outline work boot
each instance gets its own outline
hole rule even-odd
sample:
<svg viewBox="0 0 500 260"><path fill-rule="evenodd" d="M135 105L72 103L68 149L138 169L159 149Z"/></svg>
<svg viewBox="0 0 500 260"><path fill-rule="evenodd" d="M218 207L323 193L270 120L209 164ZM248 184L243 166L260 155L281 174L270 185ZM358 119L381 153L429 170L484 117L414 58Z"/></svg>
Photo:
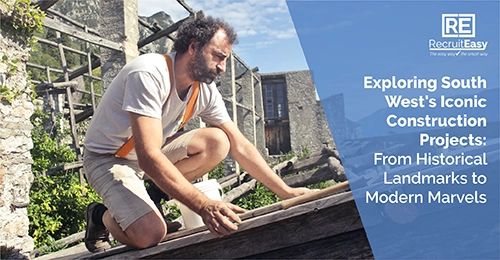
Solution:
<svg viewBox="0 0 500 260"><path fill-rule="evenodd" d="M86 231L84 240L86 248L92 253L101 252L107 249L111 248L109 237L109 231L103 226L94 223L92 216L95 207L101 203L93 202L87 206L85 218L87 223L86 227Z"/></svg>

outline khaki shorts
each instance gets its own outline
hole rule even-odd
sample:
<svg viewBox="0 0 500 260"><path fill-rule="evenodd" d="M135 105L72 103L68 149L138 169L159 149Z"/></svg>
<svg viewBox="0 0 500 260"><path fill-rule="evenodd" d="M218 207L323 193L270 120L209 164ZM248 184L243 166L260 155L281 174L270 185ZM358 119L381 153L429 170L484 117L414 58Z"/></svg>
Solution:
<svg viewBox="0 0 500 260"><path fill-rule="evenodd" d="M156 206L147 193L143 181L146 176L139 166L137 161L116 157L115 155L94 153L85 149L83 160L83 166L88 182L92 186L102 199L113 217L124 231L133 223L150 211L157 210ZM168 141L162 149L162 151L173 164L183 159L188 158L187 149L189 143L197 130L182 132L175 135Z"/></svg>

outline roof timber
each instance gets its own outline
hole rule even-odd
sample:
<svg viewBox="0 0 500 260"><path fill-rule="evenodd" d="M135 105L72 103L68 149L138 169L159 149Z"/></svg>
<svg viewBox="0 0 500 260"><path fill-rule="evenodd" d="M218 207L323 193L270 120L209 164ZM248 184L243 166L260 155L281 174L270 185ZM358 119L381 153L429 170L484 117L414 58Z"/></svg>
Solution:
<svg viewBox="0 0 500 260"><path fill-rule="evenodd" d="M278 252L285 248L309 243L328 238L346 234L350 232L355 232L358 243L364 245L358 248L364 248L362 255L366 257L372 255L368 244L359 215L352 196L351 192L344 192L339 194L332 195L283 210L280 203L275 204L248 212L242 215L243 222L239 225L239 230L229 236L222 238L216 238L204 227L188 230L184 230L168 235L165 241L154 247L142 250L133 250L124 246L120 246L103 253L82 255L79 259L99 259L104 258L137 259L160 258L164 259L195 258L209 259L214 258L244 258L256 256L266 257L267 252ZM332 250L331 255L338 254L338 250ZM322 255L329 254L323 250Z"/></svg>
<svg viewBox="0 0 500 260"><path fill-rule="evenodd" d="M122 45L120 44L83 31L77 30L73 27L57 21L57 20L47 17L45 17L43 21L44 22L44 26L69 35L70 36L77 38L81 40L87 41L93 44L104 47L114 50L118 51L122 51Z"/></svg>
<svg viewBox="0 0 500 260"><path fill-rule="evenodd" d="M193 19L193 17L189 16L185 18L184 18L173 24L167 28L163 29L143 39L138 42L138 48L141 48L146 45L165 36L167 36L172 33L176 31L184 22L190 19ZM196 15L198 17L203 17L204 15L203 11L199 11Z"/></svg>
<svg viewBox="0 0 500 260"><path fill-rule="evenodd" d="M42 1L36 1L35 5L37 5L41 10L45 11L51 7L59 1L57 0L44 0Z"/></svg>

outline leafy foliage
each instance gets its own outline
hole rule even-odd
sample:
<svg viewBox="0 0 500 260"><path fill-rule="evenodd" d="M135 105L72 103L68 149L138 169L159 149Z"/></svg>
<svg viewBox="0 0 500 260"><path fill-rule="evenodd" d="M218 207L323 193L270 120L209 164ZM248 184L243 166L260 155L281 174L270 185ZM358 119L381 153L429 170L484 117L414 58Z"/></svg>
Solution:
<svg viewBox="0 0 500 260"><path fill-rule="evenodd" d="M269 205L282 200L268 189L264 185L257 181L256 186L252 192L247 196L238 199L233 203L245 209L250 210Z"/></svg>
<svg viewBox="0 0 500 260"><path fill-rule="evenodd" d="M30 62L45 67L62 70L62 66L58 47L47 44L37 43L34 46L35 50L30 53ZM86 57L73 52L65 51L66 66L71 69L80 66L86 62ZM29 67L28 71L33 79L40 81L49 82L48 78L44 69ZM85 49L74 41L66 34L61 34L60 38L62 45L73 49L80 50ZM56 43L58 40L56 35L56 31L47 28L42 32L36 35ZM62 76L62 74L51 72L51 82Z"/></svg>
<svg viewBox="0 0 500 260"><path fill-rule="evenodd" d="M3 85L3 82L1 86L0 84L0 98L7 101L11 104L14 100L14 99L26 92L29 88L30 87L24 88L26 89L18 88L15 86L11 86ZM19 69L18 65L20 60L17 58L10 60L8 56L4 54L1 59L0 62L5 65L6 69L5 74L6 79L13 77L18 71Z"/></svg>
<svg viewBox="0 0 500 260"><path fill-rule="evenodd" d="M32 169L35 175L35 179L30 190L30 198L31 202L28 208L28 214L30 221L30 228L29 233L34 238L35 246L39 247L46 244L50 248L56 248L55 241L68 235L83 231L85 227L84 214L87 205L91 202L100 200L97 194L87 184L81 187L78 174L71 172L60 172L54 176L43 176L42 173L61 164L72 162L76 160L76 155L71 149L59 141L64 137L65 133L59 131L60 128L56 125L47 132L44 127L49 119L48 114L38 110L32 115L31 121L34 126L32 133L32 137L34 146L31 152L34 161Z"/></svg>
<svg viewBox="0 0 500 260"><path fill-rule="evenodd" d="M261 183L257 182L255 188L247 196L241 197L234 201L234 205L235 204L245 209L250 210L270 205L283 200L268 189ZM311 189L322 189L331 186L331 183L327 181L306 186ZM282 154L279 161L276 164L292 159L295 155L295 151L291 151L286 154ZM310 155L310 150L306 147L304 147L298 156L297 154L298 160L301 160Z"/></svg>
<svg viewBox="0 0 500 260"><path fill-rule="evenodd" d="M40 65L43 69L39 67L27 67L28 75L29 73L31 79L41 82L53 82L64 75L60 72L63 69L60 57L59 49L55 46L39 42L33 45L33 50L30 54L29 62L35 64ZM87 56L66 50L64 50L64 54L67 68L72 69L78 68L87 64ZM64 46L74 50L87 51L85 43L72 38L66 34L60 34L60 41ZM91 92L91 80L94 94L102 94L102 84L101 80L84 76L83 79L85 90ZM46 39L53 42L58 42L56 31L45 27L45 30L36 34L38 37ZM73 96L73 98L81 98L81 100L74 100L74 102L86 104L91 104L91 96L83 93L81 97ZM93 57L100 52L99 48L93 45L89 45L89 51ZM92 75L101 75L101 67L92 68ZM45 68L50 68L50 74L48 74Z"/></svg>
<svg viewBox="0 0 500 260"><path fill-rule="evenodd" d="M2 18L2 25L0 28L1 31L11 36L15 39L23 42L27 46L31 46L37 41L33 36L35 32L42 31L45 13L37 7L31 5L31 0L17 0L12 4L7 4L6 0L1 0L1 4L7 6L7 8L2 8L0 15ZM15 99L24 94L28 94L28 96L34 99L33 85L29 83L24 87L20 88L15 86L4 85L7 80L12 77L18 72L20 60L17 58L10 59L8 52L2 56L0 61L4 66L6 68L5 79L0 86L0 98L5 101L12 103Z"/></svg>
<svg viewBox="0 0 500 260"><path fill-rule="evenodd" d="M169 206L165 201L163 204L165 209L166 209L167 214L165 220L168 222L172 222L181 216L180 210L177 205L175 205Z"/></svg>
<svg viewBox="0 0 500 260"><path fill-rule="evenodd" d="M3 26L0 28L7 33L23 41L28 46L32 44L36 41L32 36L37 31L41 31L43 26L43 21L45 14L40 8L31 4L31 0L16 0L13 5L9 5L7 10L8 14L2 14L3 17L4 15L10 19L3 19ZM7 4L6 0L2 0L1 3L3 4Z"/></svg>
<svg viewBox="0 0 500 260"><path fill-rule="evenodd" d="M209 179L217 179L217 180L222 178L225 177L224 163L223 161L220 163L213 169L209 172Z"/></svg>
<svg viewBox="0 0 500 260"><path fill-rule="evenodd" d="M35 246L39 247L43 245L53 245L55 240L59 239L84 230L85 224L84 216L86 207L91 201L98 201L99 197L91 189L88 185L82 187L79 182L79 178L77 174L70 173L54 176L36 176L30 194L31 203L28 208L28 213L30 220L30 235L34 238ZM84 197L82 192L87 193Z"/></svg>
<svg viewBox="0 0 500 260"><path fill-rule="evenodd" d="M324 182L320 182L315 184L308 185L307 187L311 189L324 189L331 186L336 183L333 181L322 181Z"/></svg>
<svg viewBox="0 0 500 260"><path fill-rule="evenodd" d="M245 209L250 210L269 205L283 200L268 189L261 183L257 182L255 187L247 196L241 197L234 201L233 203ZM292 159L295 155L295 151L291 151L286 154L281 154L280 158L277 162L273 163L274 165Z"/></svg>
<svg viewBox="0 0 500 260"><path fill-rule="evenodd" d="M32 137L34 145L33 149L30 151L34 160L32 170L37 173L41 173L64 163L72 162L76 160L76 153L68 147L60 143L66 133L58 131L60 128L58 124L59 120L56 120L56 124L47 132L44 128L49 120L49 114L44 112L41 110L36 110L31 117L31 121L34 126L32 130Z"/></svg>

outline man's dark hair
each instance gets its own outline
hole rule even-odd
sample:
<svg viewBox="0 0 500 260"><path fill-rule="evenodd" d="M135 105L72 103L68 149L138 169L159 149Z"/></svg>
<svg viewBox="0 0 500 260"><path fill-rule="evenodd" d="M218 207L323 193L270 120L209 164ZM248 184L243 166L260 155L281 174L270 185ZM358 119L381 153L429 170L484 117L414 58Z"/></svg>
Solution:
<svg viewBox="0 0 500 260"><path fill-rule="evenodd" d="M185 53L188 49L191 39L194 39L196 43L198 48L203 49L206 45L212 38L219 29L223 29L225 31L228 40L231 45L236 44L238 42L236 33L232 27L227 22L222 19L218 18L214 18L210 16L207 16L202 18L198 18L192 21L187 22L181 25L177 32L177 36L173 48L176 52L180 54Z"/></svg>

